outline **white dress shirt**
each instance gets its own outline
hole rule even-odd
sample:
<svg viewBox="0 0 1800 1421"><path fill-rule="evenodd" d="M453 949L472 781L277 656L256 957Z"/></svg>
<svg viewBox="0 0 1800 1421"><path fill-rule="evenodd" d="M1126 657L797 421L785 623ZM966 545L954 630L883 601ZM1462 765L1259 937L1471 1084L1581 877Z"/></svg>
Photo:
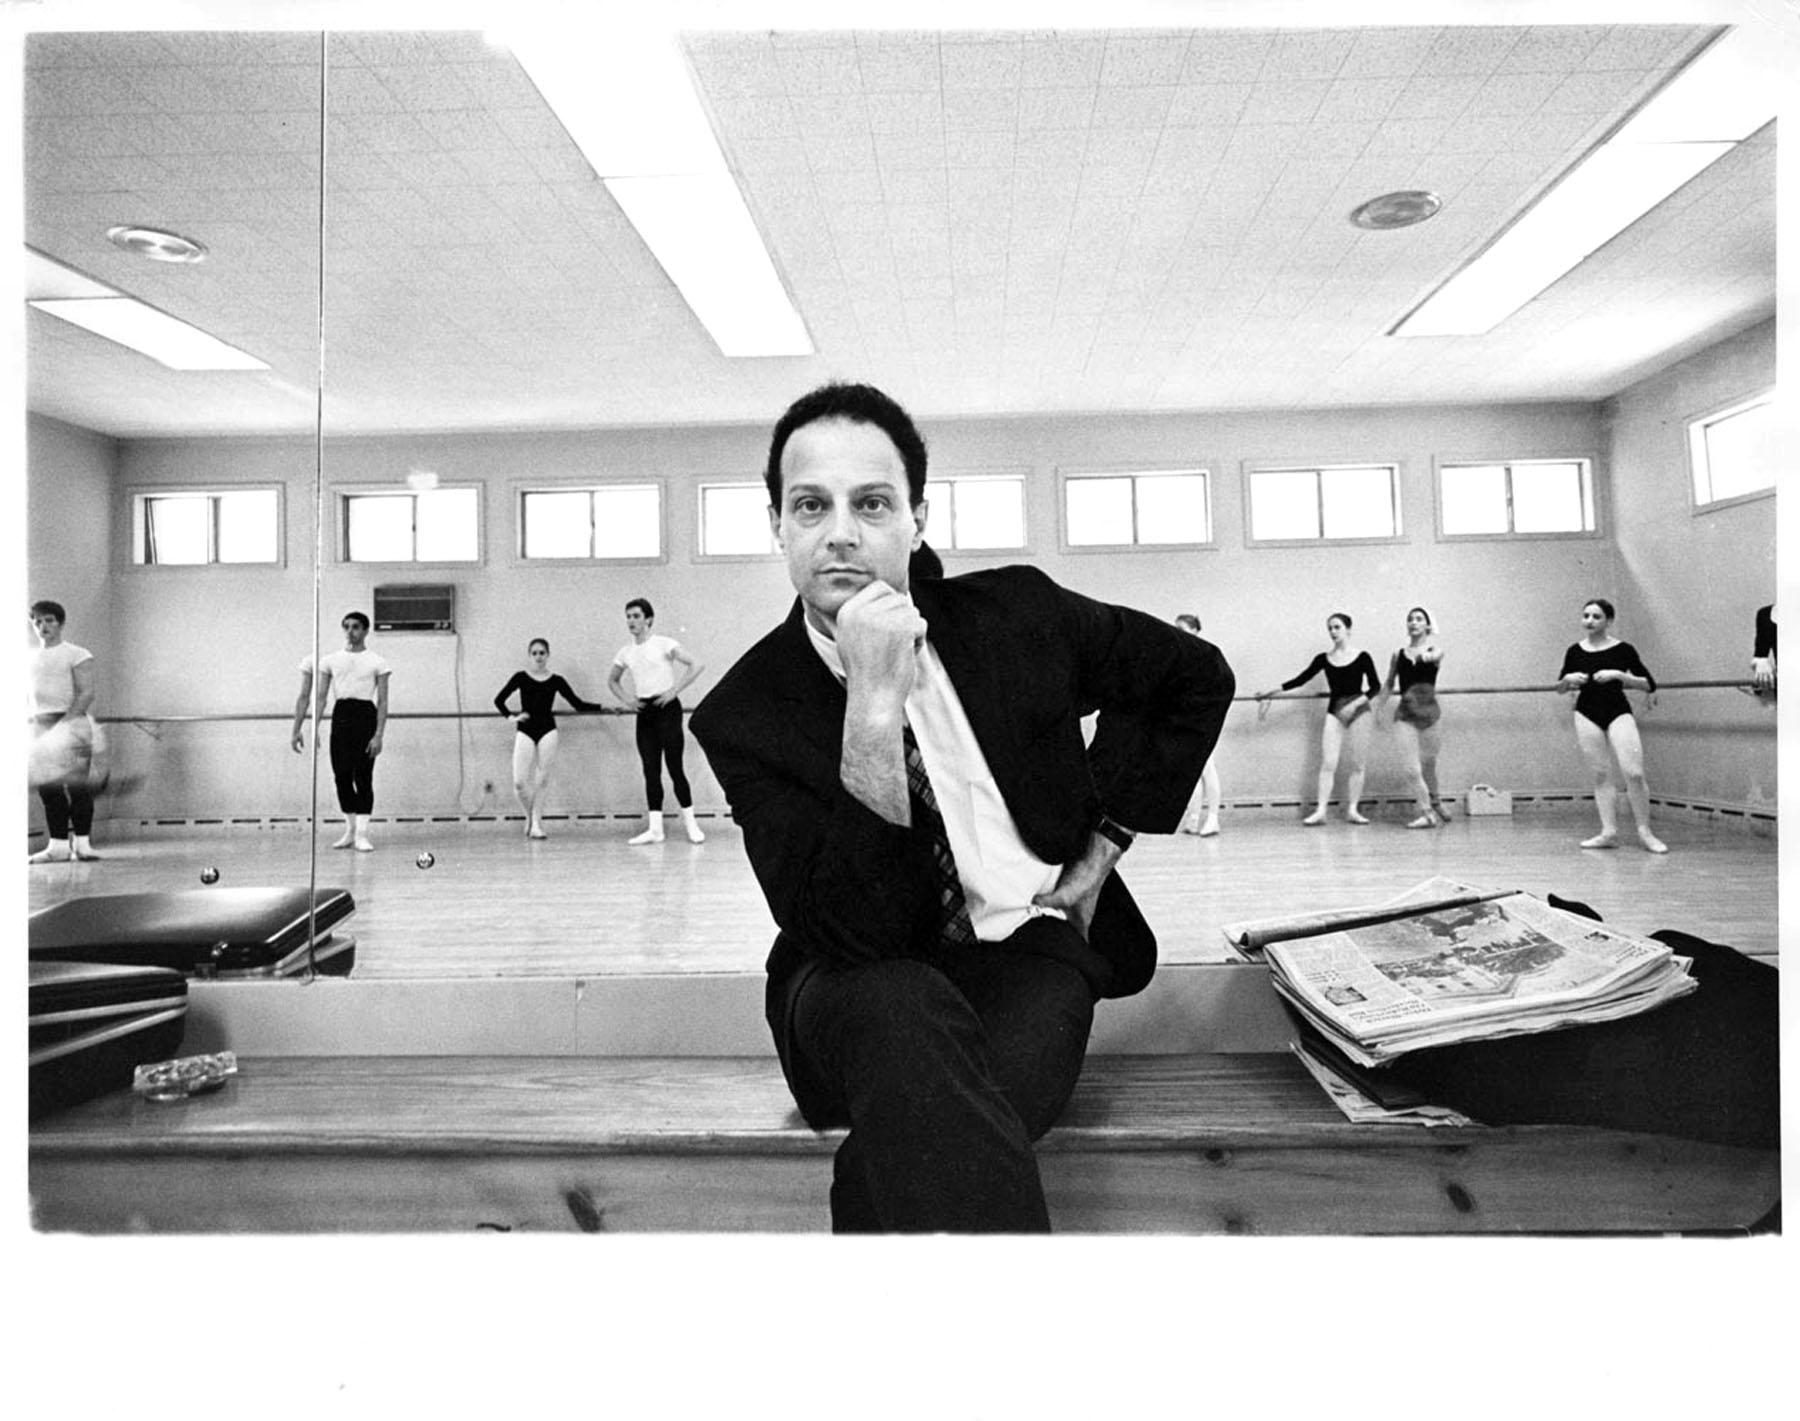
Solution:
<svg viewBox="0 0 1800 1421"><path fill-rule="evenodd" d="M1066 917L1061 910L1033 905L1032 898L1055 887L1062 868L1037 858L1024 843L995 782L951 680L928 639L918 653L913 686L905 701L905 714L918 745L946 831L976 938L989 942L1004 940L1029 918L1041 915ZM807 632L824 663L841 682L845 678L837 646L806 619Z"/></svg>

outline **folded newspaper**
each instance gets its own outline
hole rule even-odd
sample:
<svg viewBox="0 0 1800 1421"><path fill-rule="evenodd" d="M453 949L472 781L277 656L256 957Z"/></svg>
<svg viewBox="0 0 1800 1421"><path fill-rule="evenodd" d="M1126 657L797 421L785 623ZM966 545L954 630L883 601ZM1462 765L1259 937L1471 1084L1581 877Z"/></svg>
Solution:
<svg viewBox="0 0 1800 1421"><path fill-rule="evenodd" d="M1689 961L1656 942L1550 906L1520 891L1489 891L1442 877L1430 879L1388 903L1362 908L1229 925L1225 935L1241 952L1266 958L1275 990L1320 1036L1353 1062L1372 1067L1427 1047L1531 1033L1634 1015L1695 990Z"/></svg>

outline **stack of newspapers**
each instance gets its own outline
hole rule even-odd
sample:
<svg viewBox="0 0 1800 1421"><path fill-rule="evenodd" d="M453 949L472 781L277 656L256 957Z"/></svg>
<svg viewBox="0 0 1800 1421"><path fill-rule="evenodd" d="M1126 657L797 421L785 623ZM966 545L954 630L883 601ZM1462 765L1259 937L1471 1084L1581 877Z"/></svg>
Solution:
<svg viewBox="0 0 1800 1421"><path fill-rule="evenodd" d="M1550 906L1520 891L1487 891L1445 878L1433 878L1384 905L1229 925L1224 932L1243 955L1267 959L1274 987L1302 1024L1302 1047L1322 1042L1338 1065L1375 1068L1416 1049L1538 1032L1632 1016L1694 991L1689 961L1659 943Z"/></svg>

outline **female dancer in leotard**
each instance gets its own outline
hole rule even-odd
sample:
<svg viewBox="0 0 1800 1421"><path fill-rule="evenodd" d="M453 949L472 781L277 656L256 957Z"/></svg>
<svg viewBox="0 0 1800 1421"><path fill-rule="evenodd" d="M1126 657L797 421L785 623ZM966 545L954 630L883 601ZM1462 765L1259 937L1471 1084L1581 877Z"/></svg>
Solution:
<svg viewBox="0 0 1800 1421"><path fill-rule="evenodd" d="M1324 672L1329 690L1328 712L1323 723L1316 807L1302 822L1311 827L1324 822L1341 754L1347 750L1348 766L1346 820L1357 825L1369 823L1358 807L1364 782L1371 698L1381 687L1372 657L1348 644L1353 621L1347 613L1333 613L1325 623L1333 644L1329 653L1319 653L1303 672L1273 689L1259 693L1257 699L1265 701L1284 691L1295 689Z"/></svg>
<svg viewBox="0 0 1800 1421"><path fill-rule="evenodd" d="M527 647L532 668L516 672L493 700L498 712L512 720L517 730L513 751L513 785L527 818L526 837L534 839L547 839L539 818L538 805L558 749L559 734L553 705L559 693L576 711L599 712L605 707L581 699L560 675L547 672L550 644L543 638L533 638ZM516 690L522 707L516 715L509 710L506 702Z"/></svg>
<svg viewBox="0 0 1800 1421"><path fill-rule="evenodd" d="M1639 840L1646 850L1660 855L1668 849L1651 831L1648 792L1638 728L1625 692L1627 688L1655 691L1655 682L1633 646L1610 634L1615 612L1611 602L1596 598L1584 604L1581 615L1584 637L1565 652L1557 690L1576 693L1573 720L1578 745L1593 774L1601 833L1581 842L1582 848L1609 849L1617 846L1616 808L1618 777L1622 777L1635 816Z"/></svg>
<svg viewBox="0 0 1800 1421"><path fill-rule="evenodd" d="M1221 783L1215 755L1208 758L1199 783L1199 791L1182 823L1182 831L1204 837L1215 836L1220 833L1219 814L1221 803ZM1174 618L1176 623L1191 634L1199 636L1203 628L1198 617L1190 613L1181 613Z"/></svg>
<svg viewBox="0 0 1800 1421"><path fill-rule="evenodd" d="M1419 814L1405 826L1411 829L1438 827L1448 818L1448 807L1442 803L1438 787L1436 768L1440 742L1437 727L1441 712L1436 693L1436 682L1444 653L1436 642L1433 622L1425 608L1415 606L1407 612L1408 644L1394 652L1377 707L1377 712L1397 689L1400 698L1392 719L1408 759L1408 769Z"/></svg>

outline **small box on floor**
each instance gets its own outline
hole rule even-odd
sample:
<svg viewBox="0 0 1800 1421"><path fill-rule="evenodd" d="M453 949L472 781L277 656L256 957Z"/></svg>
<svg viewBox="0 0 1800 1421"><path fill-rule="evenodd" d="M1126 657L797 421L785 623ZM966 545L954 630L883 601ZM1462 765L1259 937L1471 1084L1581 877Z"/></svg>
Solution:
<svg viewBox="0 0 1800 1421"><path fill-rule="evenodd" d="M1486 784L1479 783L1471 786L1466 795L1466 813L1471 817L1499 815L1512 815L1513 809L1511 793Z"/></svg>

